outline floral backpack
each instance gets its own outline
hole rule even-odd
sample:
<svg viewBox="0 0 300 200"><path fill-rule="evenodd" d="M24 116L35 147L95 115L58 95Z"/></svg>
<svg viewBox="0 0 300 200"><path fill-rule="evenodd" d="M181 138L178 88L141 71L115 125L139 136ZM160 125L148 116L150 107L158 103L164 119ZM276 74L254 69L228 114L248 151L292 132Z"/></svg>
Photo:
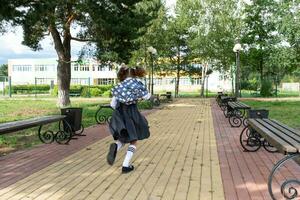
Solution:
<svg viewBox="0 0 300 200"><path fill-rule="evenodd" d="M121 103L127 104L128 105L137 103L137 101L143 97L148 94L148 92L146 88L142 82L134 78L130 78L126 79L114 87L111 91L112 95Z"/></svg>

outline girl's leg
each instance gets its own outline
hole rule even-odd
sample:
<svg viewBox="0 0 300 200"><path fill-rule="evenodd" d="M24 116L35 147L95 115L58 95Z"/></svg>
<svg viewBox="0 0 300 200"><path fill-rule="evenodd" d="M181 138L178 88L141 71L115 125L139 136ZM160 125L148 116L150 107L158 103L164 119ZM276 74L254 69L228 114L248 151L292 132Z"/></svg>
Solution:
<svg viewBox="0 0 300 200"><path fill-rule="evenodd" d="M112 143L109 148L109 151L107 155L107 161L109 165L113 165L114 162L116 157L117 151L119 151L124 145L123 143L118 140L116 140L115 143Z"/></svg>
<svg viewBox="0 0 300 200"><path fill-rule="evenodd" d="M132 158L134 153L136 150L136 145L137 141L132 141L134 142L130 142L130 146L129 144L126 155L123 162L122 172L125 173L132 171L134 168L131 164L130 166L130 162Z"/></svg>
<svg viewBox="0 0 300 200"><path fill-rule="evenodd" d="M124 143L123 143L118 140L115 141L115 142L117 146L117 151L119 151L124 145Z"/></svg>

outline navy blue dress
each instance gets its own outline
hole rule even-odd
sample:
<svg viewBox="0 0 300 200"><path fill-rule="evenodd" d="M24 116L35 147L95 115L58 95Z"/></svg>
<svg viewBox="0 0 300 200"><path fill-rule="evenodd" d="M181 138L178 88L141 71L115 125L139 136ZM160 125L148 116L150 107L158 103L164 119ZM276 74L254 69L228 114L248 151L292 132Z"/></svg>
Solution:
<svg viewBox="0 0 300 200"><path fill-rule="evenodd" d="M111 132L114 139L117 140L121 141L123 143L127 143L132 142L138 140L142 140L147 138L151 135L150 134L148 123L146 119L139 111L137 107L137 104L132 104L128 105L121 103L119 105L114 111L111 118L109 126Z"/></svg>

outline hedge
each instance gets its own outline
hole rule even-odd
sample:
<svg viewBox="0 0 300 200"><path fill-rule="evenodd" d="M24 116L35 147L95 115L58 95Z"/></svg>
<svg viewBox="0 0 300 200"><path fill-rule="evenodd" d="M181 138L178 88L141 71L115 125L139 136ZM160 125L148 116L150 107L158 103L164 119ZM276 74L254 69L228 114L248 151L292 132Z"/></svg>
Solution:
<svg viewBox="0 0 300 200"><path fill-rule="evenodd" d="M48 85L12 85L11 88L12 90L12 94L27 94L44 93L48 93L50 89L50 86ZM8 87L7 88L8 90Z"/></svg>
<svg viewBox="0 0 300 200"><path fill-rule="evenodd" d="M110 85L104 85L88 86L74 85L70 87L70 93L80 93L80 96L83 97L90 97L105 96L109 96L111 88L114 86ZM54 86L54 88L51 94L54 96L57 96L58 92L58 87L56 86Z"/></svg>

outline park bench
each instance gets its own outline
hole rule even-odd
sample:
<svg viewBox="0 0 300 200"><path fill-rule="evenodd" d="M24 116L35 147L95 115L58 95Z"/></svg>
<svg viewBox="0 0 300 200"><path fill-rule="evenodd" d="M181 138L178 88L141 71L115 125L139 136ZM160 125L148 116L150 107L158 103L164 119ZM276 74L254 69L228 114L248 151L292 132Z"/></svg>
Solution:
<svg viewBox="0 0 300 200"><path fill-rule="evenodd" d="M69 96L74 97L79 97L80 96L82 91L80 90L82 89L72 89L69 94Z"/></svg>
<svg viewBox="0 0 300 200"><path fill-rule="evenodd" d="M81 111L75 120L73 116L69 116L75 112L73 111L79 108L65 108L61 109L62 115L54 115L37 117L29 119L3 123L0 124L0 135L20 131L27 129L32 128L39 126L38 132L38 136L41 141L48 144L54 141L60 144L68 144L71 139L77 139L73 136L83 136L84 127L81 123ZM56 123L54 122L58 122L58 131L48 130L43 130L43 126L49 124ZM78 115L78 112L74 114L76 114ZM80 121L77 119L80 118Z"/></svg>
<svg viewBox="0 0 300 200"><path fill-rule="evenodd" d="M167 92L164 94L160 94L159 98L160 96L160 101L164 102L168 102L172 100L172 93L171 92Z"/></svg>
<svg viewBox="0 0 300 200"><path fill-rule="evenodd" d="M240 127L243 123L246 127L247 122L246 113L246 111L251 109L252 108L244 103L237 101L231 101L227 103L227 107L224 111L224 115L228 118L229 122L232 127Z"/></svg>
<svg viewBox="0 0 300 200"><path fill-rule="evenodd" d="M113 109L110 105L111 104L107 104L103 105L99 105L99 107L95 114L95 119L98 124L109 123L110 119L111 119L111 115L105 115L102 111L105 109L110 109L114 110Z"/></svg>
<svg viewBox="0 0 300 200"><path fill-rule="evenodd" d="M157 106L161 105L160 104L160 101L159 94L155 94L151 96L150 101L152 104L152 105Z"/></svg>
<svg viewBox="0 0 300 200"><path fill-rule="evenodd" d="M253 118L248 118L248 125L241 133L240 137L240 141L244 149L248 151L256 151L263 145L266 150L270 152L280 152L286 156L275 164L270 173L268 181L268 188L272 199L276 199L273 191L274 179L276 172L286 164L295 165L300 165L300 131L293 129L282 123L272 119L269 119L265 111L253 111L259 113L258 115ZM284 177L285 178L281 186L281 195L286 199L292 199L299 198L297 189L299 189L300 183L300 178L292 179Z"/></svg>
<svg viewBox="0 0 300 200"><path fill-rule="evenodd" d="M218 92L216 96L216 101L219 106L220 106L221 100L221 96L228 96L228 95L222 92Z"/></svg>
<svg viewBox="0 0 300 200"><path fill-rule="evenodd" d="M220 99L220 103L219 105L222 111L224 112L227 108L228 102L238 101L237 100L237 98L236 97L228 96L221 96Z"/></svg>

